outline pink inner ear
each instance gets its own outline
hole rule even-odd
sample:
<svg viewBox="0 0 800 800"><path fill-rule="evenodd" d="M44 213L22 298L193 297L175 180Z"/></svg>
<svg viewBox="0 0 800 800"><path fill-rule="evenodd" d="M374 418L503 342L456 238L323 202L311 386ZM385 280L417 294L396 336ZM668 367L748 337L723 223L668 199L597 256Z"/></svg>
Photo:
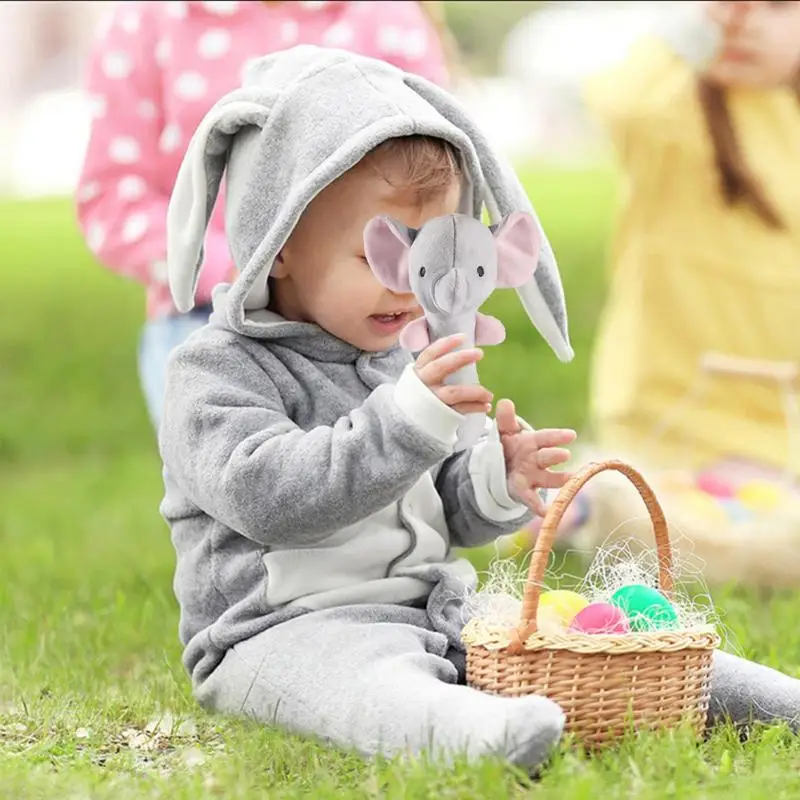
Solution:
<svg viewBox="0 0 800 800"><path fill-rule="evenodd" d="M430 343L429 332L426 319L423 316L407 324L401 332L399 339L401 346L413 353L419 352L426 348Z"/></svg>
<svg viewBox="0 0 800 800"><path fill-rule="evenodd" d="M506 331L499 319L480 313L476 313L475 338L475 345L497 345L502 343L505 339Z"/></svg>
<svg viewBox="0 0 800 800"><path fill-rule="evenodd" d="M513 212L505 218L495 236L498 261L498 273L497 286L501 288L516 288L525 284L533 275L537 266L541 241L540 233L535 220L531 215L524 212Z"/></svg>
<svg viewBox="0 0 800 800"><path fill-rule="evenodd" d="M377 278L386 288L397 293L407 293L411 291L408 272L407 258L409 245L386 217L378 216L369 221L364 231L364 243L366 260Z"/></svg>

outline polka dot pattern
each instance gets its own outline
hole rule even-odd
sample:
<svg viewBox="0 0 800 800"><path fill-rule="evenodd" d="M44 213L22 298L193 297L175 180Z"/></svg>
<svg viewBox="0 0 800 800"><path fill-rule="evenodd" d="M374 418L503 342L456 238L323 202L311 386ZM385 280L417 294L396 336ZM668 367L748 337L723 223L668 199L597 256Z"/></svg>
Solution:
<svg viewBox="0 0 800 800"><path fill-rule="evenodd" d="M168 264L166 260L158 260L151 265L151 278L157 283L164 285L168 284Z"/></svg>
<svg viewBox="0 0 800 800"><path fill-rule="evenodd" d="M244 82L247 76L248 71L253 67L258 60L256 56L255 58L249 58L245 60L240 70L239 78L240 82Z"/></svg>
<svg viewBox="0 0 800 800"><path fill-rule="evenodd" d="M396 26L390 25L379 28L377 39L378 47L387 55L399 53L402 47L403 31Z"/></svg>
<svg viewBox="0 0 800 800"><path fill-rule="evenodd" d="M220 28L212 28L204 33L198 41L198 51L201 57L207 60L213 60L221 58L227 54L231 46L231 35L227 30Z"/></svg>
<svg viewBox="0 0 800 800"><path fill-rule="evenodd" d="M187 3L180 0L171 0L165 3L165 12L167 16L173 19L181 20L186 18L188 14L188 10Z"/></svg>
<svg viewBox="0 0 800 800"><path fill-rule="evenodd" d="M173 153L177 151L181 143L181 131L179 127L176 123L169 123L163 130L159 139L159 150L163 153Z"/></svg>
<svg viewBox="0 0 800 800"><path fill-rule="evenodd" d="M97 31L86 99L91 132L83 178L76 192L79 215L92 214L89 221L82 217L87 243L111 268L148 284L148 314L174 311L167 283L166 263L143 264L139 259L141 242L157 252L166 252L162 225L153 222L162 211L191 135L213 103L241 84L248 59L259 60L264 56L302 43L353 50L367 56L385 59L436 80L445 72L439 48L432 48L431 34L415 3L333 3L322 0L293 0L266 10L260 1L218 0L195 2L168 0L164 2L114 3ZM224 209L218 207L212 216L208 229L217 236L224 232ZM207 259L219 258L220 248L209 248ZM220 264L209 264L215 275L224 271Z"/></svg>
<svg viewBox="0 0 800 800"><path fill-rule="evenodd" d="M208 83L205 77L197 71L187 71L179 75L175 82L174 89L176 96L182 100L191 101L199 100L205 96L208 87Z"/></svg>
<svg viewBox="0 0 800 800"><path fill-rule="evenodd" d="M237 13L240 9L240 2L237 0L208 0L202 3L203 7L208 11L219 16L231 16Z"/></svg>
<svg viewBox="0 0 800 800"><path fill-rule="evenodd" d="M122 30L129 34L134 34L138 32L140 28L141 20L139 14L133 10L128 10L120 16L120 26Z"/></svg>
<svg viewBox="0 0 800 800"><path fill-rule="evenodd" d="M325 46L336 48L345 48L352 43L355 35L352 26L345 22L341 22L333 25L326 31L323 37L323 42Z"/></svg>
<svg viewBox="0 0 800 800"><path fill-rule="evenodd" d="M411 60L419 60L423 58L428 49L427 34L423 29L418 29L407 32L404 38L404 55Z"/></svg>
<svg viewBox="0 0 800 800"><path fill-rule="evenodd" d="M428 51L428 41L427 32L421 28L404 29L395 25L386 25L379 29L377 37L378 46L385 57L401 56L411 60L419 60L425 57Z"/></svg>
<svg viewBox="0 0 800 800"><path fill-rule="evenodd" d="M87 246L92 253L97 255L104 245L106 237L106 231L104 225L96 221L91 223L88 227L86 235Z"/></svg>
<svg viewBox="0 0 800 800"><path fill-rule="evenodd" d="M117 192L119 199L125 202L134 202L142 198L146 192L146 185L144 179L137 175L129 175L121 179L118 185Z"/></svg>
<svg viewBox="0 0 800 800"><path fill-rule="evenodd" d="M156 45L154 55L156 62L162 69L166 67L170 59L172 50L170 41L167 39L161 39Z"/></svg>
<svg viewBox="0 0 800 800"><path fill-rule="evenodd" d="M289 19L281 23L280 28L280 34L281 42L285 45L291 44L297 41L299 33L299 24L294 20Z"/></svg>
<svg viewBox="0 0 800 800"><path fill-rule="evenodd" d="M149 221L146 213L139 212L133 214L125 220L121 233L121 238L124 243L128 244L132 244L141 240L147 230Z"/></svg>
<svg viewBox="0 0 800 800"><path fill-rule="evenodd" d="M158 113L157 107L154 101L147 99L143 99L137 105L136 111L139 117L144 120L151 120L155 119Z"/></svg>
<svg viewBox="0 0 800 800"><path fill-rule="evenodd" d="M119 136L112 139L109 148L109 156L112 162L119 164L132 164L138 161L141 155L141 150L137 141L131 137L125 136Z"/></svg>
<svg viewBox="0 0 800 800"><path fill-rule="evenodd" d="M89 111L91 118L95 120L103 118L106 114L107 106L107 102L105 96L99 95L94 95L89 97L88 102Z"/></svg>
<svg viewBox="0 0 800 800"><path fill-rule="evenodd" d="M99 196L101 189L99 183L95 181L84 183L77 191L76 195L78 202L83 203L87 202Z"/></svg>
<svg viewBox="0 0 800 800"><path fill-rule="evenodd" d="M133 69L133 58L126 53L118 51L113 51L105 54L102 60L102 69L105 76L112 80L119 80L129 77Z"/></svg>

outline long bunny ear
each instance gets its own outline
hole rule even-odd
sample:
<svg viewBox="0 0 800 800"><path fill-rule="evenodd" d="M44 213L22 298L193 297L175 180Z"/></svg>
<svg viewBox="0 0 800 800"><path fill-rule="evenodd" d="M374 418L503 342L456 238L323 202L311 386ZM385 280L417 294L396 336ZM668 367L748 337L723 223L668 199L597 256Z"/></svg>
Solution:
<svg viewBox="0 0 800 800"><path fill-rule="evenodd" d="M466 134L475 148L488 192L484 199L495 223L515 211L525 211L533 217L539 229L541 240L537 267L532 278L516 290L531 321L556 354L559 359L566 362L572 360L574 353L569 341L566 305L556 260L551 246L526 193L512 169L494 153L489 143L460 104L444 90L419 76L408 74L405 78L406 84L429 103L446 119Z"/></svg>
<svg viewBox="0 0 800 800"><path fill-rule="evenodd" d="M194 133L180 167L168 207L167 218L167 257L169 287L177 309L185 313L193 307L197 282L203 259L203 245L206 231L218 194L233 136L245 126L264 126L270 109L260 98L256 102L247 92L234 92L209 111Z"/></svg>

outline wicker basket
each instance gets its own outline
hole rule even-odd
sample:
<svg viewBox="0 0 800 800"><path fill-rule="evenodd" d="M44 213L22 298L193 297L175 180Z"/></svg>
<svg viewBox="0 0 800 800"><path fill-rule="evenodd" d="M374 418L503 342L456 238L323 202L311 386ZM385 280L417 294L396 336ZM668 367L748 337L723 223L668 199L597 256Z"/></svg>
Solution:
<svg viewBox="0 0 800 800"><path fill-rule="evenodd" d="M588 464L565 484L545 517L531 558L519 626L503 628L473 618L462 634L467 650L467 681L470 686L489 693L506 696L543 695L558 703L566 714L566 730L590 750L610 744L627 731L671 727L688 723L699 737L705 725L709 699L710 677L713 651L720 643L713 629L688 632L673 631L633 633L623 635L545 634L537 632L536 618L542 582L561 516L580 488L596 474L610 469L622 473L632 482L643 499L651 518L658 552L660 590L669 597L673 590L671 547L665 518L653 491L637 471L625 463L614 460Z"/></svg>

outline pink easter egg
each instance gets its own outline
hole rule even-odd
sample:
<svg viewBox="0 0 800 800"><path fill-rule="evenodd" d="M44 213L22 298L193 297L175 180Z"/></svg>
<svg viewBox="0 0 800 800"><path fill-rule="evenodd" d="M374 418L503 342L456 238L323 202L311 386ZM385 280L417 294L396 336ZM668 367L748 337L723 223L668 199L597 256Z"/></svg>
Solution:
<svg viewBox="0 0 800 800"><path fill-rule="evenodd" d="M568 630L572 632L588 634L625 634L630 632L630 625L624 612L617 607L607 603L600 602L590 604L582 609L573 619Z"/></svg>
<svg viewBox="0 0 800 800"><path fill-rule="evenodd" d="M699 490L716 498L730 498L734 496L735 492L734 488L730 483L719 477L711 473L705 473L699 475L696 480L696 486Z"/></svg>

